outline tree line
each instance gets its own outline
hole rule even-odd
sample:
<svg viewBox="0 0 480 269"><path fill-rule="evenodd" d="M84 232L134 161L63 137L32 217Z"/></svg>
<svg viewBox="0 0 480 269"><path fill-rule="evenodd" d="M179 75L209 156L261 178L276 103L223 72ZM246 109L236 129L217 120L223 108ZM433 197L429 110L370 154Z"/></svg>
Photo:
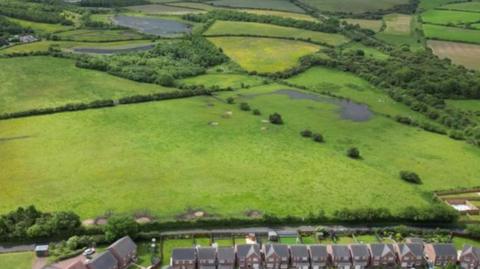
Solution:
<svg viewBox="0 0 480 269"><path fill-rule="evenodd" d="M17 35L25 33L29 33L34 32L30 29L24 28L18 24L8 20L8 19L3 16L0 16L0 47L4 46L9 44L8 40L14 35Z"/></svg>
<svg viewBox="0 0 480 269"><path fill-rule="evenodd" d="M18 2L0 2L0 15L37 22L48 23L57 23L65 25L73 25L73 22L64 17L62 14L63 9L55 5L43 4L38 3Z"/></svg>

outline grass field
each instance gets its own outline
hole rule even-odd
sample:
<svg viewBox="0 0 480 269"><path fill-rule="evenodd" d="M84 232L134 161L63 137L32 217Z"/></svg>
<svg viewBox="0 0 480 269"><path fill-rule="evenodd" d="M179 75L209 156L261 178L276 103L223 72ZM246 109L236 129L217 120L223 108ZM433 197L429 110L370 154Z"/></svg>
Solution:
<svg viewBox="0 0 480 269"><path fill-rule="evenodd" d="M35 108L56 106L74 102L90 101L109 98L118 98L124 96L128 96L137 94L168 91L173 90L156 85L139 83L109 75L103 72L84 69L76 68L73 60L49 57L45 56L37 56L33 57L28 57L0 59L0 65L10 66L0 70L0 113L26 110Z"/></svg>
<svg viewBox="0 0 480 269"><path fill-rule="evenodd" d="M394 212L407 206L426 207L432 200L426 192L441 188L467 187L478 185L480 149L463 142L402 125L384 117L376 116L367 121L357 122L340 119L338 105L310 100L294 100L287 96L271 93L286 86L269 85L219 94L221 100L234 95L238 103L245 101L262 111L263 116L259 117L240 110L237 105L228 105L212 97L200 97L69 113L4 121L0 121L0 161L5 168L0 175L0 182L2 186L0 212L5 212L20 205L34 204L42 210L68 209L79 213L83 218L97 216L109 209L119 212L133 212L147 208L164 220L173 218L190 207L200 208L207 212L224 216L242 216L246 210L260 209L266 213L280 215L303 215L323 209L329 214L336 209L348 206L363 207L377 206L388 207ZM398 172L405 169L415 171L422 177L423 185L414 186L399 179ZM300 137L299 132L306 128L323 133L327 142L320 145ZM272 112L280 112L286 123L281 126L275 126L261 122ZM363 157L360 161L348 159L344 152L351 146L359 147ZM232 115L226 117L226 111L232 111Z"/></svg>
<svg viewBox="0 0 480 269"><path fill-rule="evenodd" d="M239 74L217 73L212 73L184 79L180 80L180 82L189 85L203 85L207 87L216 86L223 88L232 87L230 88L237 89L241 88L242 84L246 87L257 86L263 84L263 80L259 77L249 76L245 74Z"/></svg>
<svg viewBox="0 0 480 269"><path fill-rule="evenodd" d="M440 7L443 9L456 10L475 12L480 12L480 1L476 0L478 1L474 1L462 3L458 3L448 4Z"/></svg>
<svg viewBox="0 0 480 269"><path fill-rule="evenodd" d="M480 111L480 100L447 100L447 105L455 108L470 111Z"/></svg>
<svg viewBox="0 0 480 269"><path fill-rule="evenodd" d="M355 235L356 241L357 243L368 244L375 243L379 243L379 242L375 235L357 235L356 237Z"/></svg>
<svg viewBox="0 0 480 269"><path fill-rule="evenodd" d="M384 32L388 34L403 35L410 35L411 31L412 16L408 15L400 14L392 14L384 16L384 20L386 24L386 28L385 28Z"/></svg>
<svg viewBox="0 0 480 269"><path fill-rule="evenodd" d="M467 44L463 43L443 41L429 40L427 43L429 47L433 50L434 54L442 58L447 58L451 59L453 63L457 64L462 65L468 68L480 70L480 45Z"/></svg>
<svg viewBox="0 0 480 269"><path fill-rule="evenodd" d="M92 21L101 22L109 24L113 23L112 22L111 18L112 19L114 15L112 14L108 14L109 13L105 14L92 14L90 17L90 18Z"/></svg>
<svg viewBox="0 0 480 269"><path fill-rule="evenodd" d="M116 41L138 39L145 39L145 36L139 33L129 30L110 30L88 29L81 29L59 33L55 35L60 39L65 40L78 41L93 42Z"/></svg>
<svg viewBox="0 0 480 269"><path fill-rule="evenodd" d="M463 247L465 244L472 245L478 247L480 247L480 241L472 239L460 237L454 237L453 239L453 243L458 250L463 249Z"/></svg>
<svg viewBox="0 0 480 269"><path fill-rule="evenodd" d="M272 10L252 9L240 9L239 11L260 15L265 15L276 16L286 18L291 18L299 20L316 21L317 21L317 19L309 15L305 14L289 12L280 11Z"/></svg>
<svg viewBox="0 0 480 269"><path fill-rule="evenodd" d="M297 65L299 58L306 55L311 54L319 50L320 46L304 42L288 40L264 38L238 37L213 37L208 39L218 47L222 49L224 53L243 68L249 71L255 71L264 73L282 71Z"/></svg>
<svg viewBox="0 0 480 269"><path fill-rule="evenodd" d="M357 25L357 24L362 28L368 29L372 30L376 32L380 31L381 28L383 24L384 23L380 20L376 20L358 19L343 19L350 24Z"/></svg>
<svg viewBox="0 0 480 269"><path fill-rule="evenodd" d="M455 41L471 43L476 43L480 44L480 31L476 30L472 30L452 27L440 26L436 25L424 24L423 27L424 33L427 38L434 39L450 41Z"/></svg>
<svg viewBox="0 0 480 269"><path fill-rule="evenodd" d="M383 31L376 34L376 37L384 41L393 45L398 46L408 45L413 50L420 50L424 49L422 41L420 36L418 36L414 30L417 26L417 22L414 16L399 14L392 14L384 16L384 20L386 27Z"/></svg>
<svg viewBox="0 0 480 269"><path fill-rule="evenodd" d="M8 20L9 20L20 25L25 28L30 28L36 32L43 33L41 34L60 32L70 30L74 28L71 26L66 26L59 24L51 24L35 22L24 20L13 18L8 18Z"/></svg>
<svg viewBox="0 0 480 269"><path fill-rule="evenodd" d="M319 42L334 46L339 45L348 41L346 37L340 34L335 34L312 31L289 27L285 27L261 23L245 22L221 21L216 21L205 33L205 35L252 35L276 37L281 37L311 40L315 42Z"/></svg>
<svg viewBox="0 0 480 269"><path fill-rule="evenodd" d="M158 4L152 4L150 5L131 6L127 8L132 11L139 12L149 15L181 15L195 13L202 13L206 12L198 9L194 9L186 7L174 6Z"/></svg>
<svg viewBox="0 0 480 269"><path fill-rule="evenodd" d="M452 2L452 0L421 0L419 4L419 8L423 10L429 10L434 9Z"/></svg>
<svg viewBox="0 0 480 269"><path fill-rule="evenodd" d="M15 269L28 269L32 268L32 265L34 260L34 256L33 252L24 252L20 253L16 253L0 254L0 264L2 268Z"/></svg>
<svg viewBox="0 0 480 269"><path fill-rule="evenodd" d="M454 24L457 25L478 22L480 22L480 13L470 12L457 11L443 10L430 10L425 12L421 15L422 17L422 22L443 25L450 25ZM480 2L478 2L478 3L480 7Z"/></svg>
<svg viewBox="0 0 480 269"><path fill-rule="evenodd" d="M219 0L215 1L208 2L216 6L223 6L239 8L265 9L277 10L282 11L287 11L299 13L304 13L305 11L291 2L287 0L271 0L267 1L247 0L237 1L239 0Z"/></svg>
<svg viewBox="0 0 480 269"><path fill-rule="evenodd" d="M334 12L357 13L364 13L364 12L389 9L395 6L408 3L408 0L357 0L353 1L349 0L324 0L320 1L316 0L300 0L303 2L319 10L324 11Z"/></svg>

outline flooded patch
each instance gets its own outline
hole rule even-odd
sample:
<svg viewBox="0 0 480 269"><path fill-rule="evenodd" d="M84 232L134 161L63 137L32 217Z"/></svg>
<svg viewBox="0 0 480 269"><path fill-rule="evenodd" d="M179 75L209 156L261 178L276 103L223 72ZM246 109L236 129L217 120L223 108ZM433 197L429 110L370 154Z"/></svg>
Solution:
<svg viewBox="0 0 480 269"><path fill-rule="evenodd" d="M78 53L99 54L108 54L123 53L141 51L145 51L151 49L155 47L155 44L149 44L147 45L142 45L133 47L125 48L74 48L73 50Z"/></svg>
<svg viewBox="0 0 480 269"><path fill-rule="evenodd" d="M148 18L122 15L118 15L113 18L113 22L117 25L134 29L144 33L159 36L169 36L179 34L187 33L191 32L191 26L177 21L157 18Z"/></svg>

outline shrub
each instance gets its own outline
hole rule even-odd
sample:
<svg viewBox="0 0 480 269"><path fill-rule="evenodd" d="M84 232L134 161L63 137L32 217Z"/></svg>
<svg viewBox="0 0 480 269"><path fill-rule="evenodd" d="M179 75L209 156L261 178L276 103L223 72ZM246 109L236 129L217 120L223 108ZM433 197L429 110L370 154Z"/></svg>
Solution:
<svg viewBox="0 0 480 269"><path fill-rule="evenodd" d="M311 131L307 129L304 130L300 132L301 136L307 138L312 137L313 134L312 131Z"/></svg>
<svg viewBox="0 0 480 269"><path fill-rule="evenodd" d="M323 143L324 142L324 138L323 135L319 134L313 134L313 141L320 143Z"/></svg>
<svg viewBox="0 0 480 269"><path fill-rule="evenodd" d="M360 152L356 147L352 147L347 150L347 156L353 159L359 159L361 158L360 153Z"/></svg>
<svg viewBox="0 0 480 269"><path fill-rule="evenodd" d="M400 174L401 179L402 179L410 183L419 184L421 184L422 183L420 178L416 173L409 171L401 171Z"/></svg>
<svg viewBox="0 0 480 269"><path fill-rule="evenodd" d="M232 97L228 97L226 100L228 104L234 104L235 102L234 98Z"/></svg>
<svg viewBox="0 0 480 269"><path fill-rule="evenodd" d="M128 235L133 238L135 238L138 232L138 225L133 218L133 217L125 215L116 215L108 219L108 223L105 226L105 236L106 240L111 241L115 240L126 235Z"/></svg>
<svg viewBox="0 0 480 269"><path fill-rule="evenodd" d="M254 109L253 111L253 115L259 116L260 114L261 116L261 113L259 109Z"/></svg>
<svg viewBox="0 0 480 269"><path fill-rule="evenodd" d="M476 238L480 238L480 225L478 224L472 224L467 226L466 230L471 236Z"/></svg>
<svg viewBox="0 0 480 269"><path fill-rule="evenodd" d="M244 102L240 103L240 109L244 111L250 111L251 109L249 104Z"/></svg>
<svg viewBox="0 0 480 269"><path fill-rule="evenodd" d="M276 113L269 115L269 120L272 124L276 124L279 125L283 124L283 120L281 115L277 113Z"/></svg>

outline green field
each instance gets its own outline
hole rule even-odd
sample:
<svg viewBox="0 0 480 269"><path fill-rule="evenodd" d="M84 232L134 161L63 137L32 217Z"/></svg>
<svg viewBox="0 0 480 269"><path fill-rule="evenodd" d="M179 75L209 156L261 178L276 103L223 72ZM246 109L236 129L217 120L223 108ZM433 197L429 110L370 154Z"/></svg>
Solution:
<svg viewBox="0 0 480 269"><path fill-rule="evenodd" d="M240 11L253 14L262 15L276 16L286 18L291 18L299 20L316 21L317 21L317 19L311 16L306 14L289 12L279 11L273 10L253 9L241 9L238 11Z"/></svg>
<svg viewBox="0 0 480 269"><path fill-rule="evenodd" d="M452 2L452 0L421 0L419 4L419 8L422 10L427 10L434 9Z"/></svg>
<svg viewBox="0 0 480 269"><path fill-rule="evenodd" d="M383 22L380 20L376 20L358 19L345 19L343 20L349 23L349 24L356 25L358 24L361 28L369 29L374 31L377 32L382 28Z"/></svg>
<svg viewBox="0 0 480 269"><path fill-rule="evenodd" d="M116 41L126 40L139 39L145 39L145 36L139 33L129 30L110 30L88 29L81 29L77 30L69 31L56 34L57 37L62 40L93 42Z"/></svg>
<svg viewBox="0 0 480 269"><path fill-rule="evenodd" d="M349 0L321 0L323 1L315 0L300 0L303 2L321 11L337 12L354 13L365 13L363 12L382 10L389 9L395 6L408 3L408 0L357 0L353 1Z"/></svg>
<svg viewBox="0 0 480 269"><path fill-rule="evenodd" d="M131 6L127 8L132 11L139 12L149 15L181 15L195 13L203 13L204 11L198 9L194 9L186 7L174 6L158 4L152 4L150 5Z"/></svg>
<svg viewBox="0 0 480 269"><path fill-rule="evenodd" d="M384 32L388 34L403 35L410 35L411 31L412 23L412 16L408 15L400 14L392 14L384 16L384 21L386 25Z"/></svg>
<svg viewBox="0 0 480 269"><path fill-rule="evenodd" d="M251 35L275 37L280 37L300 39L310 40L334 46L339 45L348 41L346 37L340 34L332 34L312 31L289 27L285 27L261 23L245 22L221 21L216 21L205 33L205 35Z"/></svg>
<svg viewBox="0 0 480 269"><path fill-rule="evenodd" d="M472 239L460 237L454 237L453 239L453 243L457 249L461 250L465 244L471 245L473 246L480 247L480 241Z"/></svg>
<svg viewBox="0 0 480 269"><path fill-rule="evenodd" d="M374 243L378 243L379 242L376 236L374 235L356 235L355 238L357 243L368 244Z"/></svg>
<svg viewBox="0 0 480 269"><path fill-rule="evenodd" d="M34 256L33 252L24 252L20 253L16 253L0 254L0 262L1 268L16 269L28 269L32 268L32 265L34 261Z"/></svg>
<svg viewBox="0 0 480 269"><path fill-rule="evenodd" d="M480 22L480 13L468 12L459 11L439 10L429 10L421 15L422 17L422 22L443 25L453 25L465 24L469 23ZM480 5L480 1L478 4Z"/></svg>
<svg viewBox="0 0 480 269"><path fill-rule="evenodd" d="M434 39L451 41L455 41L471 43L476 43L480 44L480 31L476 30L472 30L459 28L442 26L436 25L425 24L423 27L424 33L427 38Z"/></svg>
<svg viewBox="0 0 480 269"><path fill-rule="evenodd" d="M304 13L305 11L291 2L287 0L270 0L266 1L250 0L244 0L240 1L236 0L217 0L208 2L216 6L222 6L240 8L266 9L274 10L287 11L295 12L300 13Z"/></svg>
<svg viewBox="0 0 480 269"><path fill-rule="evenodd" d="M52 24L35 22L24 20L13 18L7 18L11 21L20 25L25 28L30 28L36 32L43 34L50 33L60 32L70 30L74 28L71 26L66 26L59 24Z"/></svg>
<svg viewBox="0 0 480 269"><path fill-rule="evenodd" d="M458 3L448 4L440 7L443 9L456 10L457 10L473 12L480 12L480 1L476 0L478 1L474 1L462 3Z"/></svg>
<svg viewBox="0 0 480 269"><path fill-rule="evenodd" d="M112 21L113 14L92 14L90 17L90 19L93 21L106 23L111 25Z"/></svg>
<svg viewBox="0 0 480 269"><path fill-rule="evenodd" d="M242 84L246 87L257 86L263 84L263 80L258 77L249 76L244 74L232 74L216 73L212 73L184 79L183 79L178 82L188 85L203 85L207 87L217 86L221 88L225 88L230 87L234 89L238 89L241 88Z"/></svg>
<svg viewBox="0 0 480 269"><path fill-rule="evenodd" d="M156 85L139 83L117 77L98 71L76 68L73 60L41 56L0 59L0 66L9 66L9 68L1 69L0 74L0 113L26 110L36 108L56 106L74 102L92 101L101 99L116 98L138 94L169 91L173 90Z"/></svg>
<svg viewBox="0 0 480 269"><path fill-rule="evenodd" d="M223 52L243 68L249 71L255 71L265 73L281 71L291 68L297 65L300 57L313 53L322 48L320 46L304 42L297 41L268 38L234 37L210 37L209 40L214 43L217 47L222 48Z"/></svg>
<svg viewBox="0 0 480 269"><path fill-rule="evenodd" d="M469 111L480 111L480 100L446 100L447 104L449 107L453 107L459 109Z"/></svg>
<svg viewBox="0 0 480 269"><path fill-rule="evenodd" d="M411 49L416 50L420 50L424 49L422 41L420 36L418 36L414 30L417 26L417 21L415 16L400 14L392 14L384 16L384 21L386 25L385 29L383 31L376 34L376 37L388 43L393 45L398 46L408 45Z"/></svg>
<svg viewBox="0 0 480 269"><path fill-rule="evenodd" d="M337 104L307 100L294 100L287 96L271 93L286 86L271 85L220 94L221 99L242 94L243 98L237 97L237 103L244 101L261 110L264 116L258 117L211 97L201 97L124 106L113 108L0 121L0 162L4 164L0 179L2 187L0 211L4 212L21 205L34 204L43 210L73 210L84 218L97 216L109 209L119 212L132 212L147 208L163 219L172 218L192 207L223 216L242 216L246 210L259 209L266 213L280 215L303 215L323 209L330 215L335 209L353 205L357 207L388 207L394 212L407 206L426 207L431 201L426 191L478 185L480 149L466 143L403 125L381 116L375 116L368 121L358 122L341 119ZM413 186L398 179L398 172L405 169L416 171L422 177L423 185ZM327 142L321 145L300 137L299 132L306 128L323 133ZM272 112L282 113L286 125L278 126L263 123L262 119ZM359 147L364 157L361 161L347 159L344 151L351 146ZM225 116L226 111L232 111L231 116ZM338 188L338 182L342 182L342 188Z"/></svg>

